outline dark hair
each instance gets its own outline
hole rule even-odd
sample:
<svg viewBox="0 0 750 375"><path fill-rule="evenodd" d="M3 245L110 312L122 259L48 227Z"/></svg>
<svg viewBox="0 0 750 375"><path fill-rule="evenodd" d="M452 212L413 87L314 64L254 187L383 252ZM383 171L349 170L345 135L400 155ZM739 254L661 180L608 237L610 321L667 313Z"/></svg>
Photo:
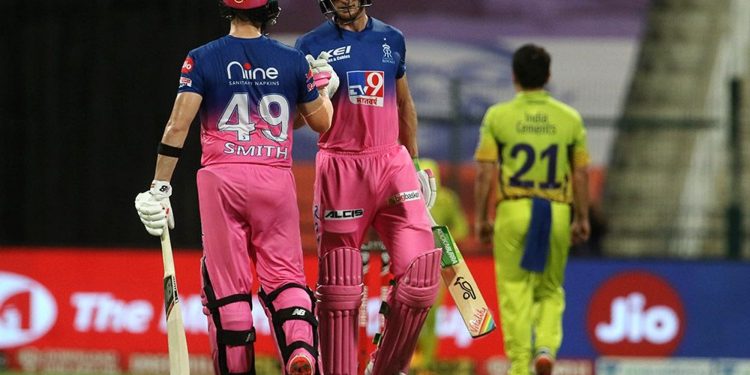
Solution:
<svg viewBox="0 0 750 375"><path fill-rule="evenodd" d="M223 1L219 0L218 3L221 17L231 20L236 18L244 22L249 22L257 26L264 32L267 25L271 25L275 23L281 9L279 8L276 0L271 0L264 6L247 10L231 8L225 5Z"/></svg>
<svg viewBox="0 0 750 375"><path fill-rule="evenodd" d="M548 52L542 47L532 44L525 44L516 50L513 56L513 72L518 83L523 89L530 89L541 88L547 83L550 73L550 68L551 58Z"/></svg>

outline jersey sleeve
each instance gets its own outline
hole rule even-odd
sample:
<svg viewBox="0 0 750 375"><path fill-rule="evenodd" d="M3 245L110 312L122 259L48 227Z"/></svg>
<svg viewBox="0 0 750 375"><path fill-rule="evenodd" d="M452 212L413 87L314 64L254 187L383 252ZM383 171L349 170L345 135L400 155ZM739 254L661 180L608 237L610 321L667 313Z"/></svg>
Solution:
<svg viewBox="0 0 750 375"><path fill-rule="evenodd" d="M401 57L399 61L396 74L396 78L399 79L403 77L406 72L406 51L405 42L403 36L401 37L400 54Z"/></svg>
<svg viewBox="0 0 750 375"><path fill-rule="evenodd" d="M492 133L490 123L491 114L492 108L485 115L479 130L479 139L477 147L475 151L474 158L477 161L489 161L493 162L499 160L497 143Z"/></svg>
<svg viewBox="0 0 750 375"><path fill-rule="evenodd" d="M590 162L590 156L587 150L587 133L580 115L577 116L578 122L576 132L574 136L572 151L572 158L574 167L586 167Z"/></svg>
<svg viewBox="0 0 750 375"><path fill-rule="evenodd" d="M298 58L297 79L298 82L305 82L300 87L298 94L298 103L308 103L318 98L319 94L314 82L312 71L307 61L301 53Z"/></svg>
<svg viewBox="0 0 750 375"><path fill-rule="evenodd" d="M200 67L200 62L192 52L186 58L181 68L179 83L178 92L193 92L202 95L204 94L204 82Z"/></svg>
<svg viewBox="0 0 750 375"><path fill-rule="evenodd" d="M302 52L303 56L310 54L309 48L304 41L306 39L303 37L301 37L296 40L295 44L295 48Z"/></svg>

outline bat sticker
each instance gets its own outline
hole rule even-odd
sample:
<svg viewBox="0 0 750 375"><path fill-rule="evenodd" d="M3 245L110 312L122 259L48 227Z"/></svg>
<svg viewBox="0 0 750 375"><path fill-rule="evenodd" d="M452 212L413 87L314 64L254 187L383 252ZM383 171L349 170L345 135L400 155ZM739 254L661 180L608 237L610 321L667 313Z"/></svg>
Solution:
<svg viewBox="0 0 750 375"><path fill-rule="evenodd" d="M476 300L476 294L470 282L468 282L463 276L458 276L453 286L459 286L464 292L462 297L466 300L471 299Z"/></svg>
<svg viewBox="0 0 750 375"><path fill-rule="evenodd" d="M179 302L179 298L177 293L176 280L174 275L170 275L164 278L164 292L165 310L168 317L174 305Z"/></svg>

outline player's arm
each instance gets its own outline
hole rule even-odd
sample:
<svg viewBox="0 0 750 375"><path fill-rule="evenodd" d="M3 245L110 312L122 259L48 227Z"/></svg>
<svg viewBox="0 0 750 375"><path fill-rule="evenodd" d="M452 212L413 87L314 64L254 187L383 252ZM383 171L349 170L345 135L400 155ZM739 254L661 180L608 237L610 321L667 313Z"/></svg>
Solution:
<svg viewBox="0 0 750 375"><path fill-rule="evenodd" d="M160 151L157 158L154 180L163 181L170 181L179 157L178 153L182 148L188 133L189 128L199 109L202 100L202 96L193 92L182 92L177 95L171 114L168 120L162 137L160 150L168 149L172 151L162 152Z"/></svg>
<svg viewBox="0 0 750 375"><path fill-rule="evenodd" d="M177 95L172 112L167 123L158 149L156 165L154 176L150 189L137 195L135 201L135 206L140 218L148 233L157 236L161 236L165 227L174 228L174 217L169 199L171 192L170 180L180 155L190 126L200 106L203 96L192 92L182 92Z"/></svg>
<svg viewBox="0 0 750 375"><path fill-rule="evenodd" d="M399 140L401 144L405 146L412 158L416 158L419 154L417 140L417 115L413 99L410 92L405 73L402 77L396 80L396 88L397 102L399 121Z"/></svg>
<svg viewBox="0 0 750 375"><path fill-rule="evenodd" d="M298 105L298 111L300 114L294 119L294 129L297 129L307 123L314 130L321 134L327 131L331 126L333 114L333 106L330 99L335 93L339 85L339 78L335 71L328 61L330 56L327 52L323 51L315 59L311 54L305 55L307 75L306 76L308 82L311 78L318 90L318 98L307 103L302 103Z"/></svg>
<svg viewBox="0 0 750 375"><path fill-rule="evenodd" d="M333 115L333 107L329 98L325 95L321 94L314 100L310 102L298 104L298 111L300 114L294 122L294 128L296 129L302 126L306 123L315 131L322 134L330 128Z"/></svg>
<svg viewBox="0 0 750 375"><path fill-rule="evenodd" d="M588 240L590 234L589 209L588 174L588 165L574 162L573 167L573 186L574 212L573 220L571 224L572 238L573 244L579 244Z"/></svg>
<svg viewBox="0 0 750 375"><path fill-rule="evenodd" d="M422 170L418 161L417 124L417 115L413 99L410 92L406 75L405 73L402 77L396 80L396 87L397 103L399 122L399 142L406 148L412 159L416 170L421 192L427 209L432 209L436 200L437 194L437 184L431 170Z"/></svg>
<svg viewBox="0 0 750 375"><path fill-rule="evenodd" d="M574 244L579 244L587 241L591 232L589 218L588 167L590 163L590 157L587 150L587 133L580 116L576 111L576 117L578 130L575 135L572 150L569 161L572 173L573 206L573 219L571 223L571 242Z"/></svg>
<svg viewBox="0 0 750 375"><path fill-rule="evenodd" d="M494 109L490 108L484 116L480 130L479 141L474 156L477 163L477 174L475 178L474 196L475 200L475 234L482 243L491 243L493 238L493 221L489 216L489 211L491 195L491 191L498 166L499 154L499 150L494 136L491 127Z"/></svg>
<svg viewBox="0 0 750 375"><path fill-rule="evenodd" d="M475 187L474 191L475 199L475 222L476 228L475 233L482 243L491 243L493 236L493 222L489 217L490 191L497 166L497 162L493 161L477 160L477 174L475 180Z"/></svg>
<svg viewBox="0 0 750 375"><path fill-rule="evenodd" d="M306 125L308 123L306 123L304 118L301 113L299 113L300 108L298 106L298 112L293 122L293 129L296 130Z"/></svg>

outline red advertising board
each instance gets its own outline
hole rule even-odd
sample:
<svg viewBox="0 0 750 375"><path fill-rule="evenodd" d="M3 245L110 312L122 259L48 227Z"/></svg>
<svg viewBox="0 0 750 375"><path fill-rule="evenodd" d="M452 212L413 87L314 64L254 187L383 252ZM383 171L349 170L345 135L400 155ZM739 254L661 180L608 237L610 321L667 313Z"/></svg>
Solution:
<svg viewBox="0 0 750 375"><path fill-rule="evenodd" d="M12 353L22 348L83 350L116 352L122 369L128 369L128 357L134 353L166 353L167 347L164 319L161 254L159 249L90 249L60 248L31 249L27 248L2 248L0 252L0 352ZM503 353L500 329L480 339L472 340L450 298L446 293L436 315L437 356L442 359L471 359L479 362ZM200 299L200 251L175 251L174 258L190 354L209 354L206 323ZM466 259L497 321L497 297L495 293L493 263L489 256ZM256 308L253 312L257 332L256 351L260 356L274 356L276 352L270 334L270 330L262 309ZM372 294L368 307L369 314L368 335L372 337L377 329L379 300ZM314 285L317 274L315 257L307 256L305 262L309 285ZM10 365L15 366L11 355Z"/></svg>

